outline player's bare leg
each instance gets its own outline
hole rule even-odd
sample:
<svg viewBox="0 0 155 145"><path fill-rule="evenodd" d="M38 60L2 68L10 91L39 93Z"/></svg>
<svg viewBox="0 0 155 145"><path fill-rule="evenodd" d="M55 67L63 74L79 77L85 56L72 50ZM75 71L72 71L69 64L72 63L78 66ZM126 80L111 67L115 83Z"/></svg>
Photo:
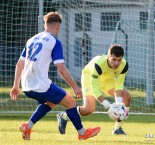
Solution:
<svg viewBox="0 0 155 145"><path fill-rule="evenodd" d="M84 104L83 102L83 106L79 106L78 105L77 110L80 116L83 116L91 114L95 109L96 101L94 97L92 96L86 96L88 97L84 97L83 100ZM60 134L65 134L66 130L66 126L68 121L69 121L69 119L66 113L67 112L62 112L57 115L58 123L59 124L58 127Z"/></svg>
<svg viewBox="0 0 155 145"><path fill-rule="evenodd" d="M122 96L122 101L125 105L125 107L128 111L129 112L130 103L131 97L127 89L124 87L123 93ZM123 122L118 122L116 121L114 129L112 131L113 136L114 134L119 135L128 135L123 131L122 126ZM111 96L115 96L114 93L114 89L109 90L108 92Z"/></svg>
<svg viewBox="0 0 155 145"><path fill-rule="evenodd" d="M77 121L78 119L80 122L80 117L77 118L77 117L73 119L73 117L69 117L69 115L72 116L69 114L67 114L67 111L69 110L72 110L73 108L75 109L75 107L76 109L75 104L70 104L69 106L70 100L70 99L74 99L71 96L67 95L66 95L63 100L62 100L60 104L64 106L68 109L68 110L66 110L66 114L65 112L63 113L59 113L57 117L58 119L58 127L60 134L65 134L66 127L68 119L65 118L68 116L74 125L74 122L72 121L75 121L77 125ZM78 129L75 127L77 129L78 133L78 139L81 140L85 140L91 137L95 136L99 133L101 129L100 127L90 128L86 129L83 127L80 129ZM78 110L74 110L75 113L79 113L76 111ZM78 115L73 115L76 116ZM73 100L72 102L74 102Z"/></svg>
<svg viewBox="0 0 155 145"><path fill-rule="evenodd" d="M96 101L95 97L91 96L85 96L87 97L83 97L83 106L79 106L78 109L80 110L78 110L80 115L83 116L89 115L90 114L94 112L96 107Z"/></svg>
<svg viewBox="0 0 155 145"><path fill-rule="evenodd" d="M23 124L19 126L19 128L22 133L22 138L25 140L30 140L31 131L35 123L40 120L43 116L45 116L47 112L48 112L56 106L56 105L50 102L45 102L47 103L43 104L38 105L38 106L34 112L31 116L28 122L27 123L23 123Z"/></svg>
<svg viewBox="0 0 155 145"><path fill-rule="evenodd" d="M80 116L84 116L92 113L95 109L95 101L94 97L84 97L83 100L84 98L84 102L83 106L79 106L77 109L78 112ZM68 121L69 121L69 119L66 113L67 112L62 112L57 115L58 125L59 123L58 127L60 134L65 134L66 130L66 126Z"/></svg>
<svg viewBox="0 0 155 145"><path fill-rule="evenodd" d="M69 120L68 116L67 116L66 112L62 112L57 115L58 125L58 129L60 133L61 134L65 134L66 130L66 127L67 123ZM61 102L60 104L66 107L66 109L68 109L70 105L71 106L75 106L76 104L75 101L73 101L74 99L68 95L67 94L65 98L64 96L64 98ZM74 102L75 104L71 104L69 103ZM72 101L69 100L72 99Z"/></svg>

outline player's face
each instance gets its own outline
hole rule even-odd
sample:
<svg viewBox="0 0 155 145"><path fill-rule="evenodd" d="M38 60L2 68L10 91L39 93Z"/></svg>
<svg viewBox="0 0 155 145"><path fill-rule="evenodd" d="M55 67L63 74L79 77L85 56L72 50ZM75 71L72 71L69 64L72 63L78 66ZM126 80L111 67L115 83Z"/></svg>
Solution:
<svg viewBox="0 0 155 145"><path fill-rule="evenodd" d="M108 64L112 69L116 70L118 68L122 61L122 56L118 57L117 57L113 54L109 54L108 57Z"/></svg>
<svg viewBox="0 0 155 145"><path fill-rule="evenodd" d="M60 26L61 24L60 23L56 23L57 34L60 30Z"/></svg>

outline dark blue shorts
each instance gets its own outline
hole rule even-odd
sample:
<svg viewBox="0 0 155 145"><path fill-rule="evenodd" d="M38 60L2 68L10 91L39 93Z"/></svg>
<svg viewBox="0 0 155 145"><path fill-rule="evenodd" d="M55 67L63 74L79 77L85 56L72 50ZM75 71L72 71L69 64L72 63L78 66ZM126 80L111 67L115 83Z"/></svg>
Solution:
<svg viewBox="0 0 155 145"><path fill-rule="evenodd" d="M32 91L26 92L24 90L25 95L30 98L37 100L40 104L44 104L47 100L48 101L55 104L59 104L64 97L66 96L66 92L61 88L55 84L53 82L50 87L47 91L48 92L36 92Z"/></svg>

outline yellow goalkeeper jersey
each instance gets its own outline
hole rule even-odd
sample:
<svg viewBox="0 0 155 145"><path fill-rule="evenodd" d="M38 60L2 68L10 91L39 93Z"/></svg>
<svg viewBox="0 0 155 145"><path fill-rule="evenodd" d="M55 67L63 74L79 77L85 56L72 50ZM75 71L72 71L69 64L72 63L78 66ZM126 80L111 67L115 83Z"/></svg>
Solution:
<svg viewBox="0 0 155 145"><path fill-rule="evenodd" d="M123 58L121 63L119 67L115 70L110 67L109 66L107 62L107 55L103 54L102 56L97 56L92 59L84 68L82 71L82 81L81 79L83 89L86 89L82 91L86 91L88 92L86 93L91 93L92 90L92 93L87 95L91 95L93 94L95 97L98 97L102 95L102 91L107 94L108 90L112 89L113 88L116 90L123 90L125 78L128 71L128 64L124 58ZM88 89L90 91L87 91Z"/></svg>

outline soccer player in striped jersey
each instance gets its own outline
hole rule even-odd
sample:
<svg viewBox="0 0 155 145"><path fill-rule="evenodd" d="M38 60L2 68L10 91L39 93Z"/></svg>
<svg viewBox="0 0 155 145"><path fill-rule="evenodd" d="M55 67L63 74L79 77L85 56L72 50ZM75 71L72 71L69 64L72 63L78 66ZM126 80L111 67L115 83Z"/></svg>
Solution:
<svg viewBox="0 0 155 145"><path fill-rule="evenodd" d="M78 99L82 97L82 92L73 79L70 73L66 67L64 62L63 49L61 43L56 37L60 29L61 22L62 20L61 15L57 12L51 12L44 16L45 26L45 31L37 34L28 40L24 49L18 61L16 66L14 84L12 89L10 95L13 100L17 100L19 95L20 79L22 86L22 90L26 96L36 100L41 104L36 108L36 111L32 115L27 123L23 123L20 127L22 134L23 139L30 140L30 136L33 125L43 117L53 108L58 104L65 106L67 115L73 124L78 133L79 140L84 140L90 137L92 137L98 134L101 128L99 127L85 129L82 124L80 117L77 111L76 103L75 99L71 96L64 90L54 83L48 78L48 74L50 63L53 62L62 78L66 81L73 90Z"/></svg>
<svg viewBox="0 0 155 145"><path fill-rule="evenodd" d="M92 59L84 68L82 71L81 84L82 85L83 99L84 104L83 105L78 107L78 111L81 116L84 116L90 114L95 110L96 104L96 100L100 102L108 111L108 113L112 116L117 120L114 129L113 127L112 134L114 134L126 135L122 128L122 122L118 121L116 113L117 114L118 113L115 108L115 106L123 105L128 113L129 109L131 97L127 89L125 88L124 83L128 69L128 65L127 61L123 58L124 54L124 52L123 48L119 45L114 44L110 47L107 55L103 54L102 56L97 56ZM63 123L58 126L60 134L65 134L66 125L68 120L66 113L63 113L63 112L58 114L58 123ZM115 98L115 102L112 104L107 100L105 99L105 95L111 96Z"/></svg>

